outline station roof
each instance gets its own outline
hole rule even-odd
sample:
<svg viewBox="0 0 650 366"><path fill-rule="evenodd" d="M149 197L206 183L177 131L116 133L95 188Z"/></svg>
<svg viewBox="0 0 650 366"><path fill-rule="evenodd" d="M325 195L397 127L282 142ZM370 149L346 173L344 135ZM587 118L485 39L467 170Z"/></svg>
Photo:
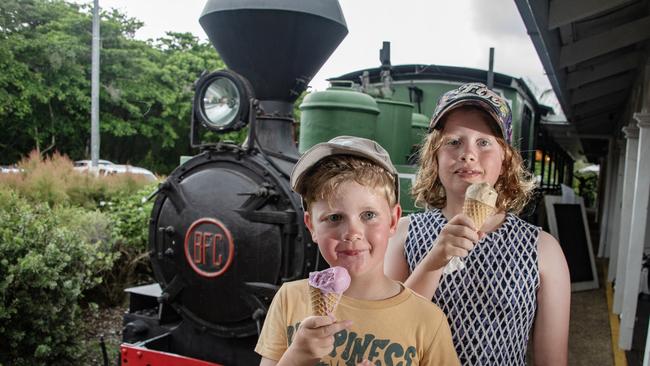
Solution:
<svg viewBox="0 0 650 366"><path fill-rule="evenodd" d="M581 141L588 159L595 162L607 153L607 138L620 136L621 127L631 121L633 109L635 83L642 82L643 69L649 54L650 46L650 0L514 0L568 121Z"/></svg>

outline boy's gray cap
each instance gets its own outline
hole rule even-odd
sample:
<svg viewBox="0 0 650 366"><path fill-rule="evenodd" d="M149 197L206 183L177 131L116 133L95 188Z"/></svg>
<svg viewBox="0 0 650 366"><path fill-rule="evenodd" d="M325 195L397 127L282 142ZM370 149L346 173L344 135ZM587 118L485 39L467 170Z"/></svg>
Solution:
<svg viewBox="0 0 650 366"><path fill-rule="evenodd" d="M320 143L313 146L302 155L294 167L291 175L290 182L292 189L298 193L297 189L308 171L320 161L325 158L334 155L351 155L365 158L375 163L386 170L393 176L395 184L396 202L399 203L399 179L397 170L392 163L388 152L380 145L376 142L365 138L350 136L338 136L326 142Z"/></svg>

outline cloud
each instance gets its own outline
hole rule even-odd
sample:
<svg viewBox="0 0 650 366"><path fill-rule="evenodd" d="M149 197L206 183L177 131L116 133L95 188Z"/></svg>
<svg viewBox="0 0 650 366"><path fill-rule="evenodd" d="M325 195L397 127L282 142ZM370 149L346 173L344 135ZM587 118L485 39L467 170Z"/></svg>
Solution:
<svg viewBox="0 0 650 366"><path fill-rule="evenodd" d="M470 0L471 18L471 24L474 31L479 34L499 40L514 38L520 38L522 34L526 34L525 26L513 0Z"/></svg>

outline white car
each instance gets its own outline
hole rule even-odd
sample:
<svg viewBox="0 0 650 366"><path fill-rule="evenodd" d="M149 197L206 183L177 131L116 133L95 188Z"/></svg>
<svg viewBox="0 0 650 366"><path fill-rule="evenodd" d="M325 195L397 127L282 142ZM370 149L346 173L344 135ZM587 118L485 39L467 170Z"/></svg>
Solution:
<svg viewBox="0 0 650 366"><path fill-rule="evenodd" d="M107 160L98 160L98 171L100 175L110 175L127 173L145 177L148 181L157 181L158 179L152 172L144 168L131 166L131 165L116 164ZM79 171L86 171L90 170L92 164L91 160L74 161L74 170Z"/></svg>
<svg viewBox="0 0 650 366"><path fill-rule="evenodd" d="M74 166L75 168L84 167L90 167L93 161L89 160L80 160L74 162ZM102 159L98 160L98 166L103 167L101 166L112 165L117 165L107 160L100 160Z"/></svg>
<svg viewBox="0 0 650 366"><path fill-rule="evenodd" d="M22 169L11 166L0 166L0 173L18 173L22 172Z"/></svg>

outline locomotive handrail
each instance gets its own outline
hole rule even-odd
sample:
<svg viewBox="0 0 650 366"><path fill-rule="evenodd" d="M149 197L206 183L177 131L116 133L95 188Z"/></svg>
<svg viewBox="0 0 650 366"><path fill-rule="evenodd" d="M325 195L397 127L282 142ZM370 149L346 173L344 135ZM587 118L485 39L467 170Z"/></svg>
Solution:
<svg viewBox="0 0 650 366"><path fill-rule="evenodd" d="M161 191L162 183L159 183L157 188L151 193L147 196L142 198L141 203L142 204L149 202L152 198L153 198Z"/></svg>
<svg viewBox="0 0 650 366"><path fill-rule="evenodd" d="M259 109L259 102L256 98L251 98L249 105L249 132L248 137L250 141L248 143L246 147L246 151L250 153L253 148L254 143L258 143L257 141L255 127L257 120L256 116ZM246 144L246 142L243 143Z"/></svg>

